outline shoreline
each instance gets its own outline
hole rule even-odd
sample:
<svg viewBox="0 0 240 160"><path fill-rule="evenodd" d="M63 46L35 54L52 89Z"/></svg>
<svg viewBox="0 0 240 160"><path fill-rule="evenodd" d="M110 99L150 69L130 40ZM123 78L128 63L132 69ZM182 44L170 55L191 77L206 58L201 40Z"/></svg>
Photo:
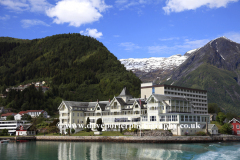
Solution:
<svg viewBox="0 0 240 160"><path fill-rule="evenodd" d="M154 136L156 137L150 136L145 136L143 137L135 136L88 136L38 136L34 137L0 137L0 140L5 139L9 139L15 141L19 140L40 141L60 141L81 142L108 142L129 143L201 143L220 142L240 142L240 136L224 136L226 137L216 136L212 137L208 136Z"/></svg>

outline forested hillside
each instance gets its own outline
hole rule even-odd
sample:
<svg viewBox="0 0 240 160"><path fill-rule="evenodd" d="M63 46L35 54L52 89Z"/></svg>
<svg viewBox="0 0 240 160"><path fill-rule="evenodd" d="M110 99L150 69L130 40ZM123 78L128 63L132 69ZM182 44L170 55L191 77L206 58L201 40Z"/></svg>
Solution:
<svg viewBox="0 0 240 160"><path fill-rule="evenodd" d="M138 97L140 93L140 84L141 82L132 72L126 71L125 67L121 64L113 54L109 52L105 46L96 39L78 34L64 34L43 38L44 39L25 40L13 39L6 37L0 37L0 88L2 93L8 94L7 99L1 100L1 104L18 110L27 108L28 109L32 109L39 108L46 109L52 112L57 110L58 105L53 101L62 101L60 99L76 101L87 101L106 100L120 93L123 87L126 86L134 97ZM26 103L31 103L31 100L26 100L24 95L21 96L20 93L10 93L16 95L14 96L9 96L9 93L5 93L5 89L10 86L15 86L20 84L24 84L28 82L35 82L40 80L44 80L50 82L50 90L46 92L42 99L40 98L43 102L39 103L35 102L34 97L31 105ZM32 89L31 88L31 93L39 91ZM18 97L22 97L20 103Z"/></svg>

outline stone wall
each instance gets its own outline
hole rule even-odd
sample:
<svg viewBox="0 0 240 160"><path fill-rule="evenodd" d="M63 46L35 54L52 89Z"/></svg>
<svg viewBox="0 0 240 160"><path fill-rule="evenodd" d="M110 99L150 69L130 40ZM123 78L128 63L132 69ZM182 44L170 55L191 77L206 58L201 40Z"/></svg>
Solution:
<svg viewBox="0 0 240 160"><path fill-rule="evenodd" d="M134 143L198 143L215 142L240 141L240 136L222 137L199 136L154 136L156 137L150 136L141 136L143 137L135 136L36 136L36 140L39 141L73 141L96 142L115 142Z"/></svg>

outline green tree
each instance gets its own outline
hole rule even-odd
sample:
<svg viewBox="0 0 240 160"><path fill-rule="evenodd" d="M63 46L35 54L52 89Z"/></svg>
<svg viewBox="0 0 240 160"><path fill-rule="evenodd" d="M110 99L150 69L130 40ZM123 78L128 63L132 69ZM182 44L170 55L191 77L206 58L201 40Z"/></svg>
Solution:
<svg viewBox="0 0 240 160"><path fill-rule="evenodd" d="M208 103L208 113L217 113L218 114L221 110L216 103Z"/></svg>
<svg viewBox="0 0 240 160"><path fill-rule="evenodd" d="M97 127L96 127L98 131L102 131L102 123L103 125L102 120L100 117L99 119L97 119L96 125L97 123Z"/></svg>
<svg viewBox="0 0 240 160"><path fill-rule="evenodd" d="M86 132L90 132L91 130L90 125L89 127L90 123L90 120L88 116L86 123Z"/></svg>
<svg viewBox="0 0 240 160"><path fill-rule="evenodd" d="M22 117L22 121L23 120L31 121L32 117L28 114L24 114Z"/></svg>
<svg viewBox="0 0 240 160"><path fill-rule="evenodd" d="M232 134L232 127L230 123L225 123L222 127L220 132L226 134Z"/></svg>
<svg viewBox="0 0 240 160"><path fill-rule="evenodd" d="M7 116L6 120L14 120L14 116L12 115L8 116Z"/></svg>
<svg viewBox="0 0 240 160"><path fill-rule="evenodd" d="M71 130L72 135L73 134L75 133L75 129L73 127Z"/></svg>
<svg viewBox="0 0 240 160"><path fill-rule="evenodd" d="M221 124L219 125L223 125L223 121L225 120L226 116L223 112L219 112L217 116L217 121Z"/></svg>

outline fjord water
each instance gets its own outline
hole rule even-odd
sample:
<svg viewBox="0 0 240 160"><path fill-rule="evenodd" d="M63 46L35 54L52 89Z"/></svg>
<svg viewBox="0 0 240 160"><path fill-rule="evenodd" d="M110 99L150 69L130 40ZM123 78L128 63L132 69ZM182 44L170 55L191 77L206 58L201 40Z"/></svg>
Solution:
<svg viewBox="0 0 240 160"><path fill-rule="evenodd" d="M172 144L164 144L142 143L109 143L87 142L46 142L39 141L35 142L17 143L0 144L0 160L12 160L16 159L18 160L22 159L27 160L77 160L122 160L126 159L130 160L139 159L143 160L168 159L201 159L205 160L224 159L230 160L236 159L240 159L240 143L212 143Z"/></svg>

